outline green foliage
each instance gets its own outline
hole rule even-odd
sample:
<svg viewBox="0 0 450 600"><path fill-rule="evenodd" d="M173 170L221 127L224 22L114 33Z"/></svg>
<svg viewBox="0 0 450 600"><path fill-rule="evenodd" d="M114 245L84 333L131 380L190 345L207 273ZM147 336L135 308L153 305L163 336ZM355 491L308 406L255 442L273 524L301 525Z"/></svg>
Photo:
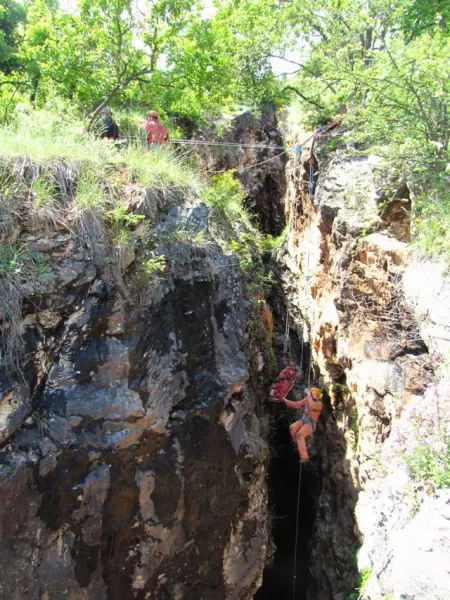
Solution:
<svg viewBox="0 0 450 600"><path fill-rule="evenodd" d="M357 587L355 591L351 592L346 596L346 600L359 600L364 597L365 593L365 589L367 585L372 574L372 567L366 567L362 569L359 575L359 582ZM353 559L356 567L357 549Z"/></svg>
<svg viewBox="0 0 450 600"><path fill-rule="evenodd" d="M364 595L365 589L372 574L372 567L366 567L361 571L360 586L360 594Z"/></svg>
<svg viewBox="0 0 450 600"><path fill-rule="evenodd" d="M410 39L417 37L427 31L441 31L448 34L450 26L450 8L449 3L445 0L414 0L405 4L402 22L403 30L407 38Z"/></svg>
<svg viewBox="0 0 450 600"><path fill-rule="evenodd" d="M4 278L19 274L21 265L21 254L18 249L17 245L0 245L0 277Z"/></svg>
<svg viewBox="0 0 450 600"><path fill-rule="evenodd" d="M148 152L143 150L142 146L132 146L126 149L123 155L123 160L130 169L133 177L142 186L156 190L160 190L165 196L176 196L181 192L185 195L188 193L199 194L203 187L203 182L200 176L187 157L178 155L173 148L161 145Z"/></svg>
<svg viewBox="0 0 450 600"><path fill-rule="evenodd" d="M274 236L270 234L265 235L262 240L260 245L261 249L261 252L265 253L266 252L270 254L274 254L281 246L286 239L288 232L288 228L287 225L279 236Z"/></svg>
<svg viewBox="0 0 450 600"><path fill-rule="evenodd" d="M43 0L31 0L23 5L10 0L0 6L0 83L6 83L0 87L0 119L7 122L14 118L14 103L22 102L41 107L54 97L65 98L82 113L90 113L102 103L118 103L123 107L138 106L149 109L149 105L168 114L177 114L200 120L205 111L212 112L238 101L253 102L268 98L275 81L264 48L248 44L248 39L242 35L240 7L230 2L223 3L214 16L208 17L202 13L202 3L188 0L142 0L138 11L131 0L120 0L110 3L100 0L80 0L77 11L67 11L56 3ZM122 126L125 132L136 131L131 121L123 119ZM9 78L2 81L2 73Z"/></svg>
<svg viewBox="0 0 450 600"><path fill-rule="evenodd" d="M242 214L243 208L243 202L245 195L239 181L235 176L235 170L229 170L222 174L217 175L213 177L209 185L205 190L203 194L203 199L214 208L226 211L228 214L235 215Z"/></svg>
<svg viewBox="0 0 450 600"><path fill-rule="evenodd" d="M139 224L139 222L145 219L145 215L130 213L128 208L125 204L121 203L106 213L106 216L111 220L113 224L116 224L120 226L135 226Z"/></svg>
<svg viewBox="0 0 450 600"><path fill-rule="evenodd" d="M107 200L105 192L103 188L101 179L96 170L89 165L87 165L82 171L77 184L75 200L76 206L81 210L91 210L95 209L104 210Z"/></svg>
<svg viewBox="0 0 450 600"><path fill-rule="evenodd" d="M293 74L289 79L281 77L272 92L286 99L294 97L297 106L296 115L291 114L290 119L299 120L308 128L325 125L337 116L340 109L350 108L342 118L347 131L341 140L361 143L366 151L376 152L401 173L402 180L408 182L416 197L422 197L415 213L419 231L431 229L431 235L419 236L422 247L437 255L445 254L448 247L448 171L450 143L450 39L448 35L450 11L448 4L440 0L430 3L423 0L413 0L337 2L333 0L319 0L313 12L307 0L296 0L275 4L269 0L242 0L238 5L225 3L230 21L243 37L251 37L262 56L254 57L264 71L265 67L264 57L274 57ZM340 141L323 138L316 145L316 152L324 154L330 152Z"/></svg>
<svg viewBox="0 0 450 600"><path fill-rule="evenodd" d="M263 237L253 226L250 215L244 205L245 194L239 181L235 176L235 170L229 170L224 173L216 175L210 180L209 185L202 191L202 199L211 206L210 224L213 232L213 239L221 245L224 250L235 253L238 257L241 268L246 269L251 269L255 255L259 250L259 245L262 241Z"/></svg>
<svg viewBox="0 0 450 600"><path fill-rule="evenodd" d="M355 408L355 414L352 416L350 428L354 435L353 444L355 451L358 447L359 436L358 415L358 414Z"/></svg>
<svg viewBox="0 0 450 600"><path fill-rule="evenodd" d="M250 215L244 205L245 194L239 181L235 176L235 172L231 170L214 176L202 193L202 197L212 208L209 220L210 226L211 240L219 244L226 253L233 253L236 257L237 263L244 274L249 296L253 297L262 291L264 297L264 290L273 284L273 273L261 262L261 255L273 249L283 242L283 233L277 238L262 235L254 226Z"/></svg>
<svg viewBox="0 0 450 600"><path fill-rule="evenodd" d="M437 488L441 488L450 486L450 435L443 426L435 434L433 446L421 439L418 431L415 439L403 453L404 458L410 475L414 480L421 483L425 482L430 483ZM437 446L441 447L440 451L437 451Z"/></svg>
<svg viewBox="0 0 450 600"><path fill-rule="evenodd" d="M434 189L430 189L426 192L424 191L416 200L414 206L415 227L417 243L418 246L424 249L427 254L438 257L443 257L449 265L450 263L450 189L445 185L441 184L437 184Z"/></svg>
<svg viewBox="0 0 450 600"><path fill-rule="evenodd" d="M54 201L55 195L55 190L53 182L50 179L47 174L42 173L33 182L31 187L34 197L33 208L38 211L43 208L52 205Z"/></svg>
<svg viewBox="0 0 450 600"><path fill-rule="evenodd" d="M161 274L165 271L167 265L165 255L159 255L146 259L143 263L143 269L146 274L152 276L157 276Z"/></svg>
<svg viewBox="0 0 450 600"><path fill-rule="evenodd" d="M0 3L0 71L8 75L22 66L18 56L18 47L20 43L20 35L18 31L20 24L24 23L26 16L26 11L24 6L20 3L13 0L2 0Z"/></svg>
<svg viewBox="0 0 450 600"><path fill-rule="evenodd" d="M26 155L40 163L48 163L56 159L66 158L71 160L90 161L100 170L106 162L117 160L120 156L116 147L107 140L99 140L83 131L83 123L66 102L58 100L50 104L47 110L30 110L29 114L19 113L15 121L9 125L0 129L0 156L7 157L13 157L19 155Z"/></svg>

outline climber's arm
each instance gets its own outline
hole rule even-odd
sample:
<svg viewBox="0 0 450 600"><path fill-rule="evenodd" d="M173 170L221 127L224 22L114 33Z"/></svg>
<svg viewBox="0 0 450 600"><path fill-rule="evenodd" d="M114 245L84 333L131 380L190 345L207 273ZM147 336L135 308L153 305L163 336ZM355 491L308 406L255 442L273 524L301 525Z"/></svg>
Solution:
<svg viewBox="0 0 450 600"><path fill-rule="evenodd" d="M286 405L292 408L299 409L303 407L307 401L307 400L305 397L303 400L299 401L291 401L286 399L285 402Z"/></svg>

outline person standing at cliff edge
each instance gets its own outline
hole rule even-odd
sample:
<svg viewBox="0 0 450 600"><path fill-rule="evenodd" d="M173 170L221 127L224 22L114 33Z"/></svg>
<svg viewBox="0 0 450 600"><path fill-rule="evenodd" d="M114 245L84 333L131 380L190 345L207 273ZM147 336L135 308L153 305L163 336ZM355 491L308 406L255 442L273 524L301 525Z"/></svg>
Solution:
<svg viewBox="0 0 450 600"><path fill-rule="evenodd" d="M112 115L111 109L106 105L101 111L101 119L102 123L100 133L100 138L104 138L115 141L119 139L119 128L117 123L113 120Z"/></svg>
<svg viewBox="0 0 450 600"><path fill-rule="evenodd" d="M163 124L159 122L159 114L155 111L152 110L148 112L148 119L146 124L147 138L147 142L149 150L153 146L158 144L165 143L169 141L169 134L167 128Z"/></svg>
<svg viewBox="0 0 450 600"><path fill-rule="evenodd" d="M300 463L309 462L309 457L306 446L306 438L315 431L319 417L323 407L321 400L322 396L322 392L317 388L307 389L305 398L299 401L284 400L285 404L292 408L299 409L303 408L304 410L302 417L294 423L289 428L292 439L297 445L300 457Z"/></svg>

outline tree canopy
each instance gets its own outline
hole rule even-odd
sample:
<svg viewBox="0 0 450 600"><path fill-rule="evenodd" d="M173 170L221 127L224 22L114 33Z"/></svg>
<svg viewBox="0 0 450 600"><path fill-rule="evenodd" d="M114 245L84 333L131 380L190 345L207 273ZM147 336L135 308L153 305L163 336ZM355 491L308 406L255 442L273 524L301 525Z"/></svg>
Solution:
<svg viewBox="0 0 450 600"><path fill-rule="evenodd" d="M187 0L81 0L69 11L54 0L0 0L0 121L9 122L19 101L38 108L60 98L80 113L91 114L108 103L119 107L155 108L166 113L195 117L205 114L216 114L233 105L254 106L268 100L284 107L295 99L300 108L299 119L312 128L328 122L344 107L351 107L344 118L353 140L359 140L393 162L421 191L440 189L439 197L448 198L450 123L450 44L449 40L450 4L443 0L285 0L215 0L213 13L205 13L203 2Z"/></svg>

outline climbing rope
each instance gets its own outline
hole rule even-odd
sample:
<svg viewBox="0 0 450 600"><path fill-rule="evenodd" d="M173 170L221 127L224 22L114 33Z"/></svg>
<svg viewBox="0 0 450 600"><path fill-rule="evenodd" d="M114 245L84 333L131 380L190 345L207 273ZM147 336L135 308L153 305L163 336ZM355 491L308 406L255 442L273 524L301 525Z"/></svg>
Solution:
<svg viewBox="0 0 450 600"><path fill-rule="evenodd" d="M289 315L289 311L287 308L286 314L286 318L285 331L283 349L284 358L286 358L286 356L289 350L289 359L291 363L292 361L292 356L290 340L290 328L289 321L290 317Z"/></svg>
<svg viewBox="0 0 450 600"><path fill-rule="evenodd" d="M171 138L168 143L192 146L210 146L227 147L259 149L280 150L286 150L285 146L262 144L250 144L235 142L228 142L212 141L196 139ZM127 142L140 142L147 144L145 137L132 136L132 137L121 138Z"/></svg>
<svg viewBox="0 0 450 600"><path fill-rule="evenodd" d="M300 508L300 498L302 469L302 465L300 462L299 469L297 503L295 540L294 553L293 575L292 598L295 600L296 590L297 568L298 545ZM312 220L310 211L308 215L308 237L305 266L304 304L306 306L306 289L309 279L311 236L311 230ZM312 200L314 196L314 169L312 160L314 145L316 137L312 135L313 141L310 150L309 190L310 199ZM311 379L312 353L312 344L310 344L311 348L308 364L307 387L309 388ZM301 339L301 348L300 365L303 366L304 346L304 330ZM286 331L289 340L290 340L289 323L289 308L287 308ZM312 320L311 331L313 331L315 318L315 310L313 310L313 315Z"/></svg>
<svg viewBox="0 0 450 600"><path fill-rule="evenodd" d="M282 152L261 162L244 167L243 170L248 171L255 168L274 160L287 153L287 150L286 150ZM203 174L209 174L211 173L216 174L223 173L229 171L229 169L216 170L214 169L206 169L201 171L199 171Z"/></svg>
<svg viewBox="0 0 450 600"><path fill-rule="evenodd" d="M200 139L195 139L173 138L169 140L169 144L175 144L193 146L213 146L229 148L247 148L256 149L279 150L283 151L280 155L291 151L300 152L305 144L313 138L313 146L316 139L332 135L336 137L343 135L344 131L337 133L329 133L328 128L324 129L320 128L299 144L292 145L287 147L278 145L262 144L252 144L236 142L231 142L211 141ZM121 138L120 142L140 142L146 144L146 139L142 136L133 136L131 137ZM271 160L276 157L272 157L267 160Z"/></svg>
<svg viewBox="0 0 450 600"><path fill-rule="evenodd" d="M299 479L298 483L297 506L297 510L296 529L295 544L294 559L293 582L293 600L295 600L296 584L297 559L298 539L299 520L300 506L300 493L301 485L302 467L302 463L299 466Z"/></svg>
<svg viewBox="0 0 450 600"><path fill-rule="evenodd" d="M225 142L211 141L196 139L189 139L175 138L170 140L170 143L179 144L189 144L203 146L210 146L231 147L261 149L285 150L285 146L279 146L259 144L250 144L231 142Z"/></svg>

